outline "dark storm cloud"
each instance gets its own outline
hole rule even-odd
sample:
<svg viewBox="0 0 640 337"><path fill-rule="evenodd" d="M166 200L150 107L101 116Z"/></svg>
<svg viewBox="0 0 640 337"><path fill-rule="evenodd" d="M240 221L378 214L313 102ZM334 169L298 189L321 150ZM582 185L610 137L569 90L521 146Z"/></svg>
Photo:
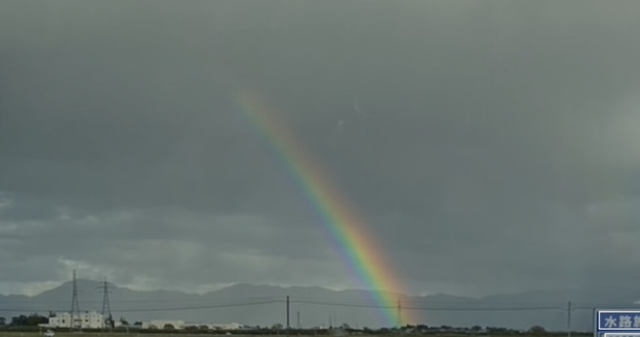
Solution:
<svg viewBox="0 0 640 337"><path fill-rule="evenodd" d="M640 76L636 2L617 2L615 7L600 3L514 2L268 2L194 2L179 6L170 2L100 3L4 1L0 13L0 192L0 250L40 262L23 266L45 266L37 277L9 257L1 261L13 271L12 282L56 279L51 265L62 270L79 261L131 283L138 274L166 286L184 283L177 271L189 270L195 283L210 283L212 270L226 271L218 282L254 281L257 272L265 282L351 284L342 276L338 256L278 160L266 151L268 146L240 115L234 93L244 86L257 87L272 108L368 218L369 227L413 291L466 290L464 284L472 275L475 291L564 286L598 280L593 271L607 267L625 275L639 265L638 252L625 238L637 238L638 166L637 104ZM292 264L300 267L295 273L281 268ZM275 272L264 277L266 264Z"/></svg>

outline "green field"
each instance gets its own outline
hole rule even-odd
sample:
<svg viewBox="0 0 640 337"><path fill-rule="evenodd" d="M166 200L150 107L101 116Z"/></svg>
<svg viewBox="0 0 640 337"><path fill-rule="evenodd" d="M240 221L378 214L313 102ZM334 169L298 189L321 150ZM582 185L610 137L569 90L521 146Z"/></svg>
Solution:
<svg viewBox="0 0 640 337"><path fill-rule="evenodd" d="M88 333L84 332L56 332L54 337L95 337L102 336L125 337L201 337L209 335L212 336L226 336L223 334L199 334L177 333L173 334L169 333L161 333L157 334L151 333L119 333L97 332L92 332ZM0 337L44 337L43 334L36 332L14 332L0 331ZM267 336L271 337L279 335L274 334L270 335L259 335L238 333L231 336L237 336L258 337ZM286 336L286 333L279 333L280 336ZM377 337L384 337L384 335L374 335ZM303 335L292 335L290 336L305 336ZM359 335L363 337L368 337L365 335ZM314 335L307 335L310 337ZM517 337L523 337L522 335Z"/></svg>
<svg viewBox="0 0 640 337"><path fill-rule="evenodd" d="M126 337L169 337L173 336L182 337L202 337L207 335L224 336L224 334L200 334L178 333L121 333L97 332L56 332L55 337L92 337L103 336ZM43 337L43 334L36 332L16 332L0 331L0 337ZM564 337L567 335L561 334L546 334L542 335L516 335L512 336L508 335L494 335L493 337L545 337L543 336L554 337ZM275 333L270 335L244 334L240 332L232 334L235 336L259 337L263 336L277 336ZM420 335L423 336L454 337L469 336L467 335L440 334L435 335ZM367 337L382 337L399 336L397 335L385 335L381 334L369 335L359 334L356 336ZM581 337L594 336L591 334L582 334L572 333L572 337ZM281 331L280 336L286 336L286 333L282 332ZM292 334L290 336L306 336L304 335ZM491 335L484 335L484 337L492 337ZM314 336L312 335L306 335L307 336Z"/></svg>

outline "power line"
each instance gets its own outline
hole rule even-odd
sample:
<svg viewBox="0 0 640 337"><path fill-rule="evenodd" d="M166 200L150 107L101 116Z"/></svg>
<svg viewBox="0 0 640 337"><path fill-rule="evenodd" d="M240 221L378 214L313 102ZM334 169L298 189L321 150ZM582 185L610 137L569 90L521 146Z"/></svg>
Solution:
<svg viewBox="0 0 640 337"><path fill-rule="evenodd" d="M26 308L21 309L17 308L0 308L0 312L39 312L58 311L65 311L63 310L56 310L46 309Z"/></svg>
<svg viewBox="0 0 640 337"><path fill-rule="evenodd" d="M522 311L533 310L567 310L557 306L541 306L533 307L535 306L525 307L502 307L498 308L494 307L479 307L475 308L463 307L448 307L426 306L421 307L415 306L402 306L402 309L411 310L422 310L445 311L509 311L518 310ZM294 303L332 306L379 309L397 309L399 306L369 305L336 303L317 301L306 301L294 300Z"/></svg>
<svg viewBox="0 0 640 337"><path fill-rule="evenodd" d="M427 307L403 307L403 309L410 310L417 310L440 311L534 311L557 310L564 310L564 308L556 307L515 307L493 308L488 307L482 308L449 308Z"/></svg>
<svg viewBox="0 0 640 337"><path fill-rule="evenodd" d="M358 308L375 309L399 309L401 304L401 310L444 311L532 311L555 310L561 311L576 310L592 310L598 307L614 306L621 309L638 309L638 306L623 306L611 304L604 304L576 305L572 303L571 307L552 304L538 304L494 306L476 304L464 306L459 302L449 302L441 301L422 305L399 303L395 306L378 305L370 303L372 301L343 301L303 300L310 297L290 297L290 303ZM208 300L208 304L198 305L159 307L153 307L149 306L133 308L123 308L115 312L145 312L164 311L195 310L271 304L285 302L282 298L271 296L261 297L244 297ZM52 307L20 308L6 308L0 308L4 312L46 312L51 311ZM103 286L104 295L103 300L103 313L111 314L110 301L108 294L109 290L108 286ZM72 311L79 315L77 290L74 295L72 303ZM118 301L115 303L149 303L154 301L147 300ZM27 305L32 302L22 303ZM252 301L249 299L257 299Z"/></svg>
<svg viewBox="0 0 640 337"><path fill-rule="evenodd" d="M566 302L545 303L535 302L516 302L475 300L456 301L438 300L432 300L428 298L420 298L402 297L403 305L410 306L450 305L470 307L480 306L480 307L505 305L510 307L517 306L566 306ZM128 299L116 300L110 297L109 299L111 303L198 303L232 302L240 300L269 300L279 298L278 296L255 296L251 297L209 298L192 298L188 299L180 298L146 299L126 300ZM572 302L573 308L616 307L621 307L620 303ZM46 300L28 299L26 300L9 300L3 301L3 304L22 304L26 302L30 304L50 304L64 303L60 300ZM335 300L331 302L345 304L360 303L364 305L368 305L374 302L373 299L359 297L347 298L342 297L340 300ZM291 296L291 300L301 301L305 300L316 301L325 297L311 296ZM104 298L101 300L83 300L83 303L93 303L104 302ZM638 306L628 305L623 305L623 307L638 308ZM77 292L79 293L81 289L77 286ZM113 288L107 290L113 293ZM98 289L103 289L102 284Z"/></svg>
<svg viewBox="0 0 640 337"><path fill-rule="evenodd" d="M225 302L241 300L263 300L281 298L277 296L257 296L253 297L245 297L223 298L212 298L190 299L151 299L129 300L115 300L110 298L111 302L118 303L161 303L166 302L170 303L183 302ZM46 304L50 303L57 304L63 303L66 301L58 300L25 300L30 304ZM103 300L83 300L83 303L93 304L102 303ZM11 303L17 303L21 304L25 302L24 300L9 300L7 301L3 301L4 304ZM111 294L113 289L108 289ZM103 288L101 285L99 289Z"/></svg>
<svg viewBox="0 0 640 337"><path fill-rule="evenodd" d="M135 309L130 309L114 310L117 312L123 312L121 313L130 312L145 312L164 311L168 311L195 310L208 309L221 308L236 307L249 306L260 305L278 303L283 303L283 300L273 300L271 301L256 302L246 303L224 304L219 305L199 306L183 307L161 308Z"/></svg>
<svg viewBox="0 0 640 337"><path fill-rule="evenodd" d="M274 303L283 303L283 300L274 300L270 301L254 302L249 302L231 303L214 305L200 306L176 307L152 308L140 308L118 309L111 311L114 312L136 312L159 311L184 310L193 310L215 308L235 307L240 306L246 306L267 304ZM0 311L9 312L37 312L60 311L64 311L64 310L48 308L0 308Z"/></svg>
<svg viewBox="0 0 640 337"><path fill-rule="evenodd" d="M220 308L235 307L248 306L269 304L276 303L283 303L285 300L279 299L277 300L261 301L218 304L198 306L183 306L156 308L138 308L118 309L111 311L120 313L131 312L142 312L165 311L170 311L174 310L178 311L183 310L192 310L209 309ZM64 310L52 310L52 308L0 308L0 311L9 312L37 312L60 311Z"/></svg>

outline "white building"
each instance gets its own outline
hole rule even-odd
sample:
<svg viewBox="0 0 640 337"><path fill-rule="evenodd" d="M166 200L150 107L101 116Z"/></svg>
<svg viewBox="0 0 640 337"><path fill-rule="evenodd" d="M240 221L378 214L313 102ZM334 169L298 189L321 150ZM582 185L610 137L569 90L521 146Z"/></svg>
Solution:
<svg viewBox="0 0 640 337"><path fill-rule="evenodd" d="M88 329L100 329L105 327L105 321L103 315L94 311L86 312L80 313L79 321L81 324L81 328ZM48 324L42 324L41 327L54 328L72 328L78 325L74 324L71 313L66 312L64 313L56 313L55 316L49 317L49 320ZM76 322L78 322L78 318L79 317L75 316Z"/></svg>
<svg viewBox="0 0 640 337"><path fill-rule="evenodd" d="M243 325L236 323L221 324L207 323L186 323L182 320L152 320L147 322L142 322L141 329L158 330L164 330L166 325L170 325L176 330L182 330L195 327L199 329L205 326L211 330L236 330L243 329Z"/></svg>
<svg viewBox="0 0 640 337"><path fill-rule="evenodd" d="M181 320L152 320L148 322L143 322L142 327L142 329L159 329L161 330L165 328L165 326L170 325L176 330L183 330L185 327L185 322Z"/></svg>
<svg viewBox="0 0 640 337"><path fill-rule="evenodd" d="M209 329L218 330L238 330L243 328L243 325L242 325L238 323L229 323L227 324L208 324Z"/></svg>
<svg viewBox="0 0 640 337"><path fill-rule="evenodd" d="M195 328L200 329L206 327L206 329L213 330L239 330L244 328L243 324L235 323L218 324L214 323L188 323L183 327L188 328Z"/></svg>

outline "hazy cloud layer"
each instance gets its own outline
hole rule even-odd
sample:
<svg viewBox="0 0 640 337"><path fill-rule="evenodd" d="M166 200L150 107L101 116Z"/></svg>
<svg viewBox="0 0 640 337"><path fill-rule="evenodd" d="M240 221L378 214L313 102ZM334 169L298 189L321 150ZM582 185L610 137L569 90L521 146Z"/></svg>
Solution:
<svg viewBox="0 0 640 337"><path fill-rule="evenodd" d="M336 248L265 143L241 115L234 94L246 87L257 88L278 115L367 218L367 227L411 294L444 291L470 294L543 288L565 288L576 284L622 282L639 278L640 200L640 99L638 2L525 2L367 1L339 2L299 1L134 2L2 1L0 5L0 265L0 293L32 290L47 282L66 280L74 267L94 279L105 276L122 285L199 289L237 282L355 287L359 284L346 272ZM621 276L612 280L602 269Z"/></svg>

